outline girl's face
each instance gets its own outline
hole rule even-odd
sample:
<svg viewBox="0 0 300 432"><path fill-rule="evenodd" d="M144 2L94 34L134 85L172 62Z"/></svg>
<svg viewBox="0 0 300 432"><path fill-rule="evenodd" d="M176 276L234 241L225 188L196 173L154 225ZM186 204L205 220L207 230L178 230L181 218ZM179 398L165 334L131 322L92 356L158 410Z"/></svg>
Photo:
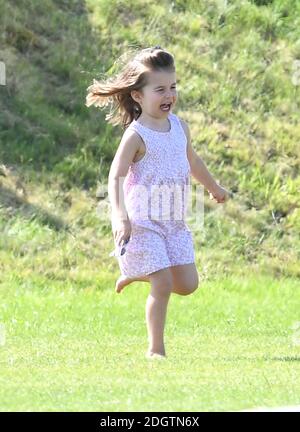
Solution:
<svg viewBox="0 0 300 432"><path fill-rule="evenodd" d="M148 83L143 89L143 93L133 91L132 96L140 105L142 109L142 112L158 118L167 117L168 113L171 111L177 100L176 77L175 72L157 71L151 71L149 76ZM165 107L164 104L170 105L170 107Z"/></svg>

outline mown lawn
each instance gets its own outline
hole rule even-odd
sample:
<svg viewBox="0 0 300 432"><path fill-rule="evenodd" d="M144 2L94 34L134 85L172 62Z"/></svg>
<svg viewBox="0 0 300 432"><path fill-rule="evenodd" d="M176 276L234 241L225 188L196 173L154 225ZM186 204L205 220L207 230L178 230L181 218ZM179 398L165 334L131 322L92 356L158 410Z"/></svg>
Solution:
<svg viewBox="0 0 300 432"><path fill-rule="evenodd" d="M300 403L300 344L300 330L294 330L300 322L299 159L300 128L297 115L300 104L298 64L300 52L298 31L300 3L289 0L268 2L210 2L209 8L206 1L140 2L109 0L62 2L47 0L36 7L36 2L6 2L0 15L2 57L7 73L6 85L1 85L0 111L0 411L213 411L240 410L261 406L295 405ZM114 293L114 284L119 272L116 262L109 257L113 244L110 221L104 217L108 207L104 195L109 169L123 131L106 121L107 112L85 107L86 90L94 78L111 77L118 69L115 61L130 48L144 48L158 43L175 55L179 97L175 113L190 125L193 146L216 180L236 196L223 206L205 200L205 227L194 231L196 258L202 282L199 290L189 297L171 296L166 328L167 359L162 362L146 361L147 338L145 318L145 303L149 287L146 283L134 283L120 295Z"/></svg>
<svg viewBox="0 0 300 432"><path fill-rule="evenodd" d="M41 277L31 277L25 281L3 274L0 286L0 321L4 329L0 351L0 389L1 411L232 411L262 406L296 405L300 403L300 347L297 343L297 330L292 329L300 319L300 283L295 278L277 280L254 274L245 274L245 280L233 276L215 281L205 281L193 295L184 298L173 294L169 304L165 339L168 358L162 361L147 360L144 355L147 348L147 339L145 319L145 303L149 287L147 283L133 283L120 295L114 293L114 279L103 275L101 285L95 289L81 288L73 282L54 281L48 286Z"/></svg>

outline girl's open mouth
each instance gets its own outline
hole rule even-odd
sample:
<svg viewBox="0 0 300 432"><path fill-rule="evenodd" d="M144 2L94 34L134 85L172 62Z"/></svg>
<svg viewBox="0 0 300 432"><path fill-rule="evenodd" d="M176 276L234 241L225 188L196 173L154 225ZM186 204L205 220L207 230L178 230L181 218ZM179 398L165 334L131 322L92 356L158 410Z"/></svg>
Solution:
<svg viewBox="0 0 300 432"><path fill-rule="evenodd" d="M159 107L164 111L169 111L172 104L163 104Z"/></svg>

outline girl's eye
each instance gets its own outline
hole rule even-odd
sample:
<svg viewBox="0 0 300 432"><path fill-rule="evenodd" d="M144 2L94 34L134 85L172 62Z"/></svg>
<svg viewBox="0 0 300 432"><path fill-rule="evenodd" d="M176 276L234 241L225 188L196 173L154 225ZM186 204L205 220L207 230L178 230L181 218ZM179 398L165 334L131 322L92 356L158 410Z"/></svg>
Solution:
<svg viewBox="0 0 300 432"><path fill-rule="evenodd" d="M158 91L163 91L163 89L159 89ZM176 89L176 87L172 87L172 89Z"/></svg>

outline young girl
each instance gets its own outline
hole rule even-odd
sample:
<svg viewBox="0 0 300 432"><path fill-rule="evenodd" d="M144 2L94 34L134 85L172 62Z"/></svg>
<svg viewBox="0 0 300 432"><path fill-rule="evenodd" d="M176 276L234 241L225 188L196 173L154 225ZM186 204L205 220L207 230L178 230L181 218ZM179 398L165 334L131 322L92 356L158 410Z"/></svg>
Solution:
<svg viewBox="0 0 300 432"><path fill-rule="evenodd" d="M135 281L146 281L152 285L146 304L146 318L149 346L146 358L165 358L164 331L168 301L172 292L181 295L189 295L197 289L199 281L195 260L192 234L184 219L184 204L180 210L181 217L174 218L174 206L186 201L181 197L176 201L172 193L172 204L169 208L168 218L162 208L157 209L157 200L154 190L164 188L165 197L174 186L185 192L190 182L190 173L203 185L218 203L224 203L231 193L216 183L200 158L192 148L188 124L172 112L177 99L176 80L174 58L170 53L159 46L139 50L118 75L104 83L94 80L93 85L89 86L86 105L106 106L109 101L115 106L115 112L105 117L114 125L121 124L125 131L112 163L109 174L108 190L111 207L111 223L119 266L122 274L116 282L116 292L120 293L125 286Z"/></svg>

